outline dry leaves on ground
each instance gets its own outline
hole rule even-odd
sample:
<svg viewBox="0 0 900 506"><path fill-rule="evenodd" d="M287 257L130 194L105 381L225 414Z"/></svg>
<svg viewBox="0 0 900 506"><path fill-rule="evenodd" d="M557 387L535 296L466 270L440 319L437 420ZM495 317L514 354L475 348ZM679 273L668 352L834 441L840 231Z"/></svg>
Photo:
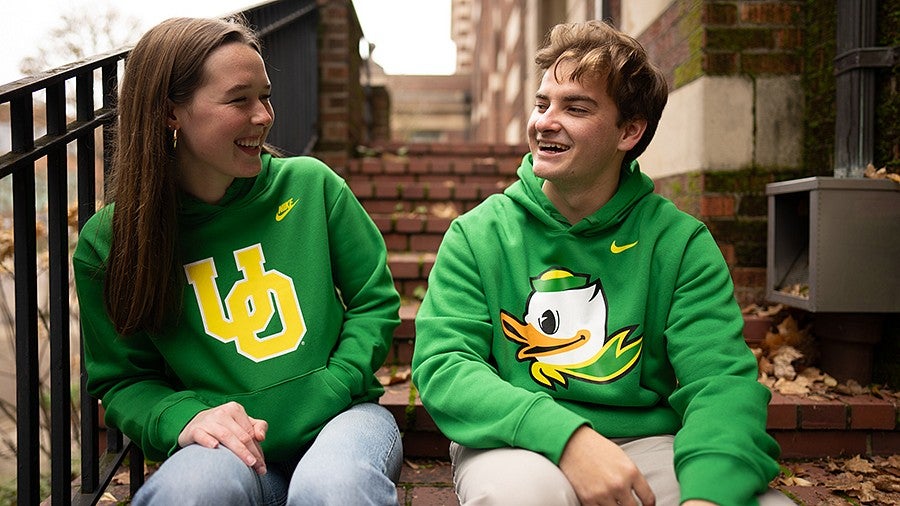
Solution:
<svg viewBox="0 0 900 506"><path fill-rule="evenodd" d="M900 401L899 393L877 385L863 386L851 379L841 384L836 379L813 365L815 357L815 343L808 325L801 325L792 315L782 316L784 309L780 304L766 308L750 306L744 309L744 313L752 313L760 316L783 317L773 331L768 332L760 346L752 348L759 365L759 381L778 393L786 395L800 395L826 399L834 399L841 395L857 395L870 394L880 398Z"/></svg>
<svg viewBox="0 0 900 506"><path fill-rule="evenodd" d="M867 178L878 179L888 179L896 183L900 183L900 174L892 173L887 172L886 168L884 167L876 170L873 164L869 163L867 167L864 172L864 176Z"/></svg>
<svg viewBox="0 0 900 506"><path fill-rule="evenodd" d="M875 456L868 458L857 456L850 458L828 458L817 461L809 461L785 465L782 475L773 483L777 487L804 487L825 486L834 493L862 504L883 505L887 506L900 505L900 456L894 455L886 457ZM844 500L835 495L833 504L848 504Z"/></svg>

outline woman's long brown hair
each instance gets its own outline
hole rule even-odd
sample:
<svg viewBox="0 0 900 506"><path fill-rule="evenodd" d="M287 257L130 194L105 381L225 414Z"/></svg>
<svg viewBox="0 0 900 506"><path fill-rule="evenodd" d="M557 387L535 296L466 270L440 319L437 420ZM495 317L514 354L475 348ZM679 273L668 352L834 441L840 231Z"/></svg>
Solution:
<svg viewBox="0 0 900 506"><path fill-rule="evenodd" d="M115 204L113 219L113 236L107 265L104 301L117 332L124 336L139 331L159 332L178 315L181 296L178 270L177 213L179 200L172 131L166 127L171 104L185 104L204 80L203 67L210 53L225 43L236 42L247 44L260 52L259 40L241 19L172 18L161 23L144 34L127 59L119 96L117 130L109 197Z"/></svg>

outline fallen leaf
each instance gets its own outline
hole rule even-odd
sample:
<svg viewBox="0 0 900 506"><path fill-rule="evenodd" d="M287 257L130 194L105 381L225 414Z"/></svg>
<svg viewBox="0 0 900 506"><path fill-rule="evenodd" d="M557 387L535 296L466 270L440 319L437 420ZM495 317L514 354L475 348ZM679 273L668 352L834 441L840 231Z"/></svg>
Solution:
<svg viewBox="0 0 900 506"><path fill-rule="evenodd" d="M794 379L796 376L796 372L792 364L792 362L803 357L802 353L792 346L786 345L781 347L772 355L772 360L774 367L774 375L778 378Z"/></svg>
<svg viewBox="0 0 900 506"><path fill-rule="evenodd" d="M411 372L410 368L404 368L392 372L391 374L381 375L378 376L379 381L383 386L387 386L405 382L409 379Z"/></svg>
<svg viewBox="0 0 900 506"><path fill-rule="evenodd" d="M846 461L845 462L844 466L847 471L866 474L877 472L875 468L869 461L864 459L858 455Z"/></svg>
<svg viewBox="0 0 900 506"><path fill-rule="evenodd" d="M881 475L873 478L873 483L878 490L886 492L900 492L900 480L898 477L889 475Z"/></svg>

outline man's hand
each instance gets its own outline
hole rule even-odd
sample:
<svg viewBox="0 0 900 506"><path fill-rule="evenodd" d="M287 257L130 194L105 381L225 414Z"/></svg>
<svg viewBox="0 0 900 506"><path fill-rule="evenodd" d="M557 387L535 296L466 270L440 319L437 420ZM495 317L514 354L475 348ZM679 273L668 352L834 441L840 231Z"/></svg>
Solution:
<svg viewBox="0 0 900 506"><path fill-rule="evenodd" d="M248 416L243 407L234 401L200 412L187 424L178 437L178 443L181 448L194 443L209 448L214 448L221 445L229 449L260 475L266 474L266 467L264 457L259 442L264 440L268 425L266 421L254 419Z"/></svg>
<svg viewBox="0 0 900 506"><path fill-rule="evenodd" d="M560 468L573 487L579 500L583 506L593 505L626 506L655 506L655 497L647 481L629 457L614 443L585 425L576 430L566 445L559 463Z"/></svg>

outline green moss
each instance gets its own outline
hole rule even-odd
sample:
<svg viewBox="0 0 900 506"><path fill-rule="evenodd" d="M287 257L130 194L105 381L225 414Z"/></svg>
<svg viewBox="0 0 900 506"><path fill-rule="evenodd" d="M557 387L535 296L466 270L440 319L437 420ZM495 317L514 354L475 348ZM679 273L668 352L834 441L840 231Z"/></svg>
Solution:
<svg viewBox="0 0 900 506"><path fill-rule="evenodd" d="M689 57L685 62L675 67L674 72L674 88L676 89L702 76L704 72L703 66L705 35L703 23L703 14L704 2L697 0L685 3L682 8L682 15L679 20L677 28L687 43Z"/></svg>
<svg viewBox="0 0 900 506"><path fill-rule="evenodd" d="M707 223L708 228L717 241L733 244L744 243L751 243L755 242L765 244L767 235L767 223L765 219L743 218L728 220L709 220Z"/></svg>
<svg viewBox="0 0 900 506"><path fill-rule="evenodd" d="M876 94L874 158L873 163L879 168L885 166L893 172L900 172L900 89L900 66L896 65L892 68L878 71L876 81ZM900 47L900 0L883 0L879 2L878 25L878 35L877 46L884 47Z"/></svg>
<svg viewBox="0 0 900 506"><path fill-rule="evenodd" d="M835 2L825 2L818 0L807 0L804 11L803 34L803 69L801 73L801 84L805 98L803 149L803 166L805 175L833 175L835 122L835 84L834 69L836 17Z"/></svg>

